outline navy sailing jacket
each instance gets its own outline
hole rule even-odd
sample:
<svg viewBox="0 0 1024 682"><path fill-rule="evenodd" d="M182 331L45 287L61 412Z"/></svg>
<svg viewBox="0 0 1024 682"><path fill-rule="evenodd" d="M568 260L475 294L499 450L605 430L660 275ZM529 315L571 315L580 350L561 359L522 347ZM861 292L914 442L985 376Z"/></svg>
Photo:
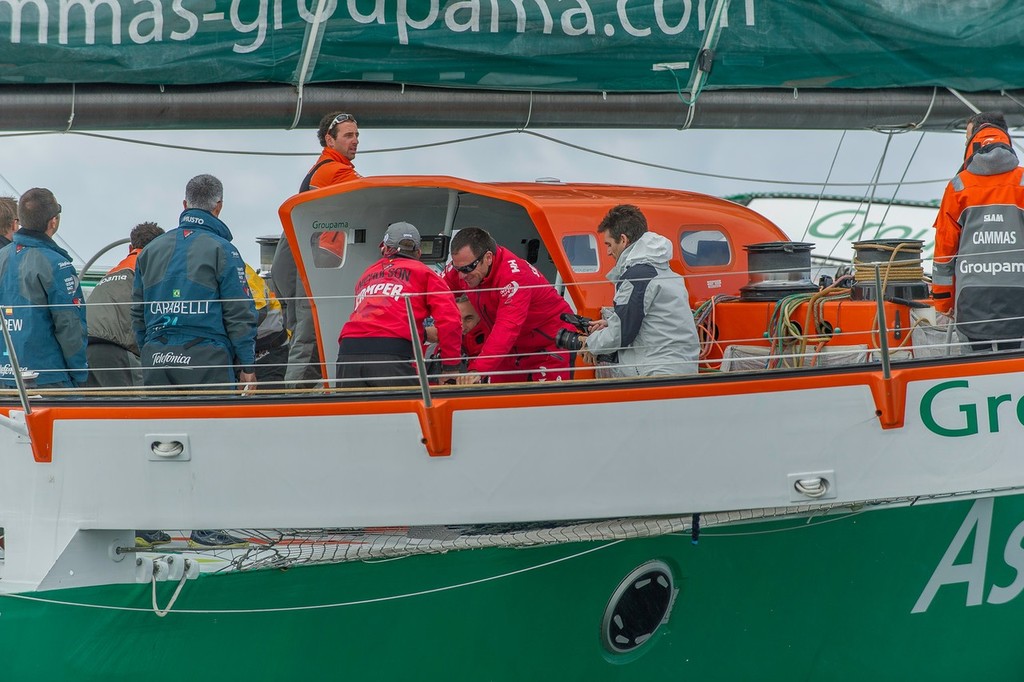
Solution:
<svg viewBox="0 0 1024 682"><path fill-rule="evenodd" d="M68 254L44 233L23 229L13 234L13 243L0 250L0 298L20 367L40 372L35 382L38 387L56 383L84 383L88 377L86 357L87 334L84 300L77 273ZM9 387L14 383L12 364L2 337L0 335L0 380Z"/></svg>
<svg viewBox="0 0 1024 682"><path fill-rule="evenodd" d="M233 354L236 362L245 369L254 366L254 349L257 326L257 314L247 282L244 263L236 248L231 244L232 235L227 226L211 213L200 209L187 209L181 214L179 227L156 238L145 247L137 259L133 297L132 315L133 326L140 349L148 342L162 337L211 339L224 344Z"/></svg>

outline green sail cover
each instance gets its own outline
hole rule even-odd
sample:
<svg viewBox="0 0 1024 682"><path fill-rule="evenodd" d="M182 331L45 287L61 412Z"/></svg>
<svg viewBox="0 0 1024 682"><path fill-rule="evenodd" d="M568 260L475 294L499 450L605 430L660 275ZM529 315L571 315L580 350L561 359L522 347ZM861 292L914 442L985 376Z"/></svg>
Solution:
<svg viewBox="0 0 1024 682"><path fill-rule="evenodd" d="M915 2L904 0L732 0L723 13L719 31L713 30L714 0L0 0L0 83L213 84L231 82L385 82L484 89L664 92L687 86L690 69L654 70L654 64L694 63L702 44L718 39L706 89L785 87L870 88L937 86L971 91L1024 88L1024 3L1007 0L962 0Z"/></svg>

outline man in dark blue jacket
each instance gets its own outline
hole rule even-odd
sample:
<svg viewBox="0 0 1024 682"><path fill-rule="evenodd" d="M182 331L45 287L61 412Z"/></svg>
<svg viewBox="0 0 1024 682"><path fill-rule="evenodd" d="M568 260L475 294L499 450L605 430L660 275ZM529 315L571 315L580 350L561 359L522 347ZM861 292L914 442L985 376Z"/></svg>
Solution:
<svg viewBox="0 0 1024 682"><path fill-rule="evenodd" d="M59 228L61 208L50 189L34 188L22 194L18 207L21 229L14 233L12 243L0 251L0 300L20 368L38 373L34 385L45 388L72 387L87 380L86 348L87 338L84 298L77 273L67 252L58 246L52 238ZM15 385L11 356L0 335L0 383L8 387Z"/></svg>
<svg viewBox="0 0 1024 682"><path fill-rule="evenodd" d="M151 241L137 258L132 307L133 326L141 353L144 385L172 387L182 391L200 385L216 384L224 388L233 387L236 382L249 386L255 386L254 357L257 317L241 256L231 243L232 233L218 217L223 207L223 184L212 175L198 175L187 184L179 227Z"/></svg>

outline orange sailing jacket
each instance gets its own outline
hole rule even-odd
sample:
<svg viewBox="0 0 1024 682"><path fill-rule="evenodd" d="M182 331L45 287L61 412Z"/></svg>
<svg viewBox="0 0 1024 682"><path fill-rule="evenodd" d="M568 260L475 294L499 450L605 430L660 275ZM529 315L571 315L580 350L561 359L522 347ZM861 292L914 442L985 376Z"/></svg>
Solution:
<svg viewBox="0 0 1024 682"><path fill-rule="evenodd" d="M362 177L356 171L352 161L335 150L325 147L313 168L315 169L309 180L309 189L322 188Z"/></svg>
<svg viewBox="0 0 1024 682"><path fill-rule="evenodd" d="M992 340L1024 337L1024 183L1024 169L1019 166L1008 135L1000 129L982 125L968 144L964 167L947 185L935 224L936 234L932 288L938 311L949 313L955 306L958 331L970 340Z"/></svg>

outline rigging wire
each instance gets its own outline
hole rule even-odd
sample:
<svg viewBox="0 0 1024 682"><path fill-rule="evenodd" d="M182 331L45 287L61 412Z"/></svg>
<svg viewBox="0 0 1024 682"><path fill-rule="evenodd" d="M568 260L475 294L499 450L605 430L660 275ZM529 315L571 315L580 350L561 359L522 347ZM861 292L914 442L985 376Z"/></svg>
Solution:
<svg viewBox="0 0 1024 682"><path fill-rule="evenodd" d="M597 156L644 167L692 176L740 182L790 186L822 186L821 180L784 180L714 173L649 162L603 151L587 146L574 143L532 130L520 129L509 129L500 131L419 144L370 150L360 150L360 155L391 153L435 148L515 134L529 135L561 146ZM168 149L227 155L282 157L315 157L317 152L284 152L256 151L202 147L157 142L106 134L80 131L42 131L36 132L0 133L0 138L37 135L67 134ZM828 182L828 187L888 187L914 185L945 184L949 177L901 182Z"/></svg>
<svg viewBox="0 0 1024 682"><path fill-rule="evenodd" d="M70 255L82 262L86 260L80 256L62 236L59 232L58 232L53 235L53 239L59 242ZM0 173L0 177L9 188L13 191L16 196L20 197L22 193L4 176Z"/></svg>
<svg viewBox="0 0 1024 682"><path fill-rule="evenodd" d="M868 216L870 212L878 186L877 181L880 177L893 136L890 134L886 134L886 141L881 155L879 159L873 179L873 181L869 187L870 191L867 201L867 208L864 214L861 233L866 232ZM877 237L877 229L876 231L876 239Z"/></svg>
<svg viewBox="0 0 1024 682"><path fill-rule="evenodd" d="M697 171L643 161L638 160L597 150L558 139L551 136L533 131L522 131L522 134L531 135L570 148L603 157L647 167L701 177L756 183L787 185L802 185L819 186L821 181L811 181L782 180L736 176ZM833 187L865 187L873 184L880 187L891 186L897 183L874 183L870 182L838 182L828 183ZM913 181L902 183L908 185L918 185L942 183L948 182L948 178Z"/></svg>
<svg viewBox="0 0 1024 682"><path fill-rule="evenodd" d="M926 131L921 133L915 146L908 160L900 179L901 183L905 178L926 134ZM883 214L878 230L884 225L888 214L899 191L902 184L897 184ZM876 239L879 232L876 230Z"/></svg>
<svg viewBox="0 0 1024 682"><path fill-rule="evenodd" d="M825 179L821 186L821 192L819 193L811 212L804 230L801 236L800 241L805 239L813 221L834 169L847 132L844 129L838 143L830 166ZM833 249L837 246L834 243ZM829 257L832 253L830 250Z"/></svg>
<svg viewBox="0 0 1024 682"><path fill-rule="evenodd" d="M961 93L953 88L947 87L947 90L967 106L974 114L978 114L982 113L981 110ZM1019 150L1024 152L1024 148L1011 137L1011 144ZM1005 90L1000 93L1006 96L1019 105L1019 102L1005 93Z"/></svg>

